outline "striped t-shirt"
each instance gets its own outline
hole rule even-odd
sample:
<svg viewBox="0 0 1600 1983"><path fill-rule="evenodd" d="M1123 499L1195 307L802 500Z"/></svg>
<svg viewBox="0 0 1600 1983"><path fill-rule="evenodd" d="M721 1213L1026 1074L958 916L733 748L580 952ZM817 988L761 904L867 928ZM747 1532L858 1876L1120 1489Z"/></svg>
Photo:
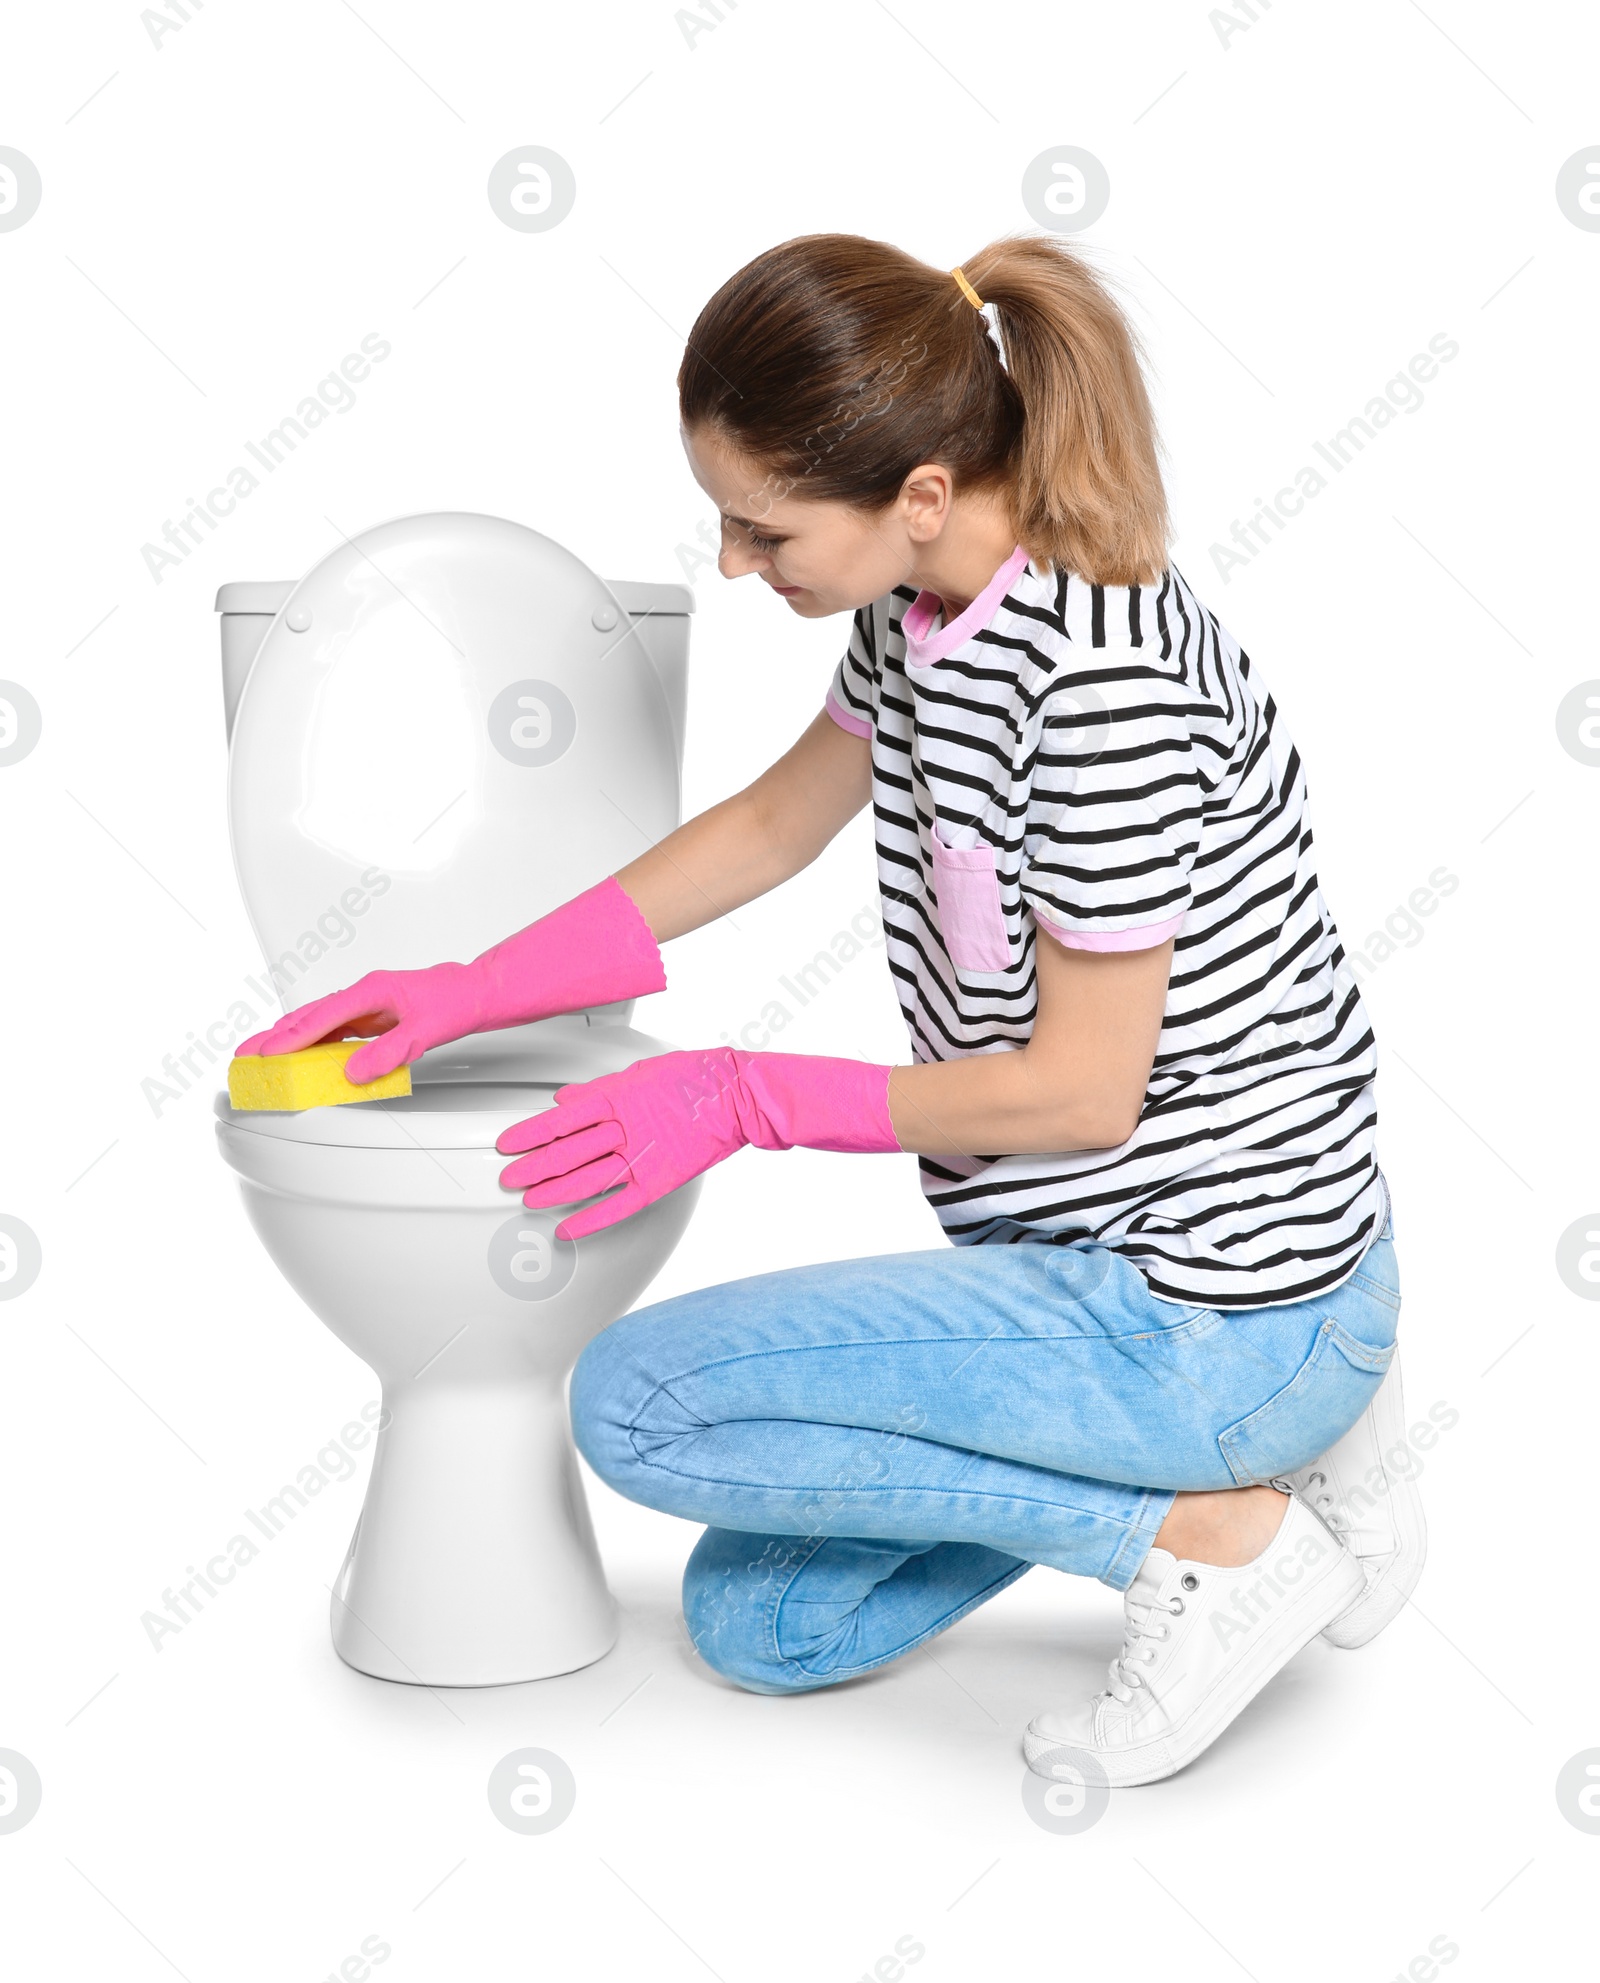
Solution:
<svg viewBox="0 0 1600 1983"><path fill-rule="evenodd" d="M1176 939L1163 1024L1140 1119L1130 1141L1112 1150L920 1159L923 1188L954 1243L1097 1240L1128 1256L1160 1298L1230 1310L1305 1300L1345 1280L1385 1223L1389 1196L1375 1157L1374 1038L1317 881L1302 764L1274 704L1244 652L1171 567L1151 587L1104 587L1032 562L1020 546L952 625L937 624L938 596L901 587L860 610L826 705L840 726L871 741L877 850L889 963L918 1061L1011 1050L1029 1040L1036 1014L1035 928L1070 947L1119 951Z"/></svg>

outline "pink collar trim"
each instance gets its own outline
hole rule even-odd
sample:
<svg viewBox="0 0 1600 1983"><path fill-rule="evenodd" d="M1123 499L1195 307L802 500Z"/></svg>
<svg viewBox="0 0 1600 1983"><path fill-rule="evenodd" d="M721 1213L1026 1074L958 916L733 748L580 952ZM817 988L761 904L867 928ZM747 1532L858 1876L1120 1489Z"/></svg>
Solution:
<svg viewBox="0 0 1600 1983"><path fill-rule="evenodd" d="M942 609L938 595L924 587L901 617L907 664L918 668L941 661L990 623L1016 575L1028 564L1028 552L1019 544L982 590L954 622L942 626L930 637L928 631L935 614Z"/></svg>

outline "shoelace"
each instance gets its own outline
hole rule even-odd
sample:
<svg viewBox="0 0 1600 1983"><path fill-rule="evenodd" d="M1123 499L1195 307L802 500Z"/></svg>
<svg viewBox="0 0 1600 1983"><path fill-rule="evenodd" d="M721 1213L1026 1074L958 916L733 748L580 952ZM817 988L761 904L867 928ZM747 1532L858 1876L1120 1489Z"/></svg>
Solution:
<svg viewBox="0 0 1600 1983"><path fill-rule="evenodd" d="M1172 1638L1170 1627L1153 1623L1157 1614L1168 1617L1180 1615L1185 1607L1180 1597L1165 1605L1157 1600L1141 1601L1130 1596L1125 1600L1126 1616L1124 1645L1108 1668L1110 1684L1102 1693L1125 1704L1132 1699L1134 1690L1147 1686L1147 1681L1136 1668L1152 1666L1159 1657L1158 1645Z"/></svg>
<svg viewBox="0 0 1600 1983"><path fill-rule="evenodd" d="M1385 1554L1391 1545L1387 1531L1381 1528L1366 1529L1351 1521L1347 1513L1336 1503L1325 1474L1318 1468L1300 1476L1275 1477L1271 1484L1283 1492L1297 1494L1311 1505L1330 1530L1359 1558L1365 1559Z"/></svg>

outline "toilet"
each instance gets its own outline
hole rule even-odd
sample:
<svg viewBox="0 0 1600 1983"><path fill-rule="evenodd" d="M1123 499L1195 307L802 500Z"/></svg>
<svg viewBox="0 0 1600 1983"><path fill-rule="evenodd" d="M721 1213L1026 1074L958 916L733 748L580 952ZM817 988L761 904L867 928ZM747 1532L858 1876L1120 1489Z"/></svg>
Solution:
<svg viewBox="0 0 1600 1983"><path fill-rule="evenodd" d="M396 519L346 541L299 581L229 583L219 590L231 842L244 903L285 1011L352 982L366 971L468 959L623 866L678 825L691 592L683 585L604 582L555 541L505 518L447 512ZM411 1096L291 1113L233 1111L224 1092L216 1100L217 1139L267 1254L307 1305L381 1379L383 1403L368 1492L332 1596L332 1642L349 1666L386 1680L446 1687L522 1682L574 1670L603 1656L618 1631L573 1450L564 1386L582 1346L636 1302L679 1242L698 1192L698 1180L613 1227L572 1244L554 1238L561 1212L529 1211L499 1184L498 1134L549 1105L556 1090L667 1049L632 1026L632 1001L450 1043L413 1064Z"/></svg>

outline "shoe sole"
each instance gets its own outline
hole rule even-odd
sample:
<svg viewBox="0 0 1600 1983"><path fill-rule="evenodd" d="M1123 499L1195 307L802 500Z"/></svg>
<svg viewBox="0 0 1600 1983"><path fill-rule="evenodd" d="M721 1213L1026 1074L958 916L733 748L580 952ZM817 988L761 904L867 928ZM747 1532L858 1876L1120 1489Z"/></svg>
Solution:
<svg viewBox="0 0 1600 1983"><path fill-rule="evenodd" d="M1391 1560L1348 1610L1323 1629L1324 1640L1341 1650L1358 1649L1371 1641L1398 1615L1418 1583L1426 1560L1426 1521L1414 1476L1391 1477L1389 1507L1398 1546ZM1404 1405L1397 1363L1393 1387L1384 1385L1374 1406L1382 1414L1374 1426L1380 1455L1406 1440Z"/></svg>
<svg viewBox="0 0 1600 1983"><path fill-rule="evenodd" d="M1088 1749L1113 1788L1134 1787L1163 1779L1181 1770L1203 1753L1284 1665L1323 1631L1330 1620L1349 1610L1365 1584L1360 1563L1341 1543L1334 1561L1317 1584L1303 1589L1296 1609L1279 1614L1226 1679L1200 1703L1190 1719L1160 1739L1120 1750ZM1030 1767L1046 1753L1073 1746L1056 1739L1033 1735L1031 1729L1024 1737L1024 1756Z"/></svg>
<svg viewBox="0 0 1600 1983"><path fill-rule="evenodd" d="M1401 1612L1418 1583L1426 1560L1426 1526L1414 1481L1404 1482L1404 1515L1391 1488L1391 1504L1400 1545L1388 1565L1349 1609L1326 1627L1321 1634L1328 1643L1343 1650L1356 1649L1368 1644Z"/></svg>

